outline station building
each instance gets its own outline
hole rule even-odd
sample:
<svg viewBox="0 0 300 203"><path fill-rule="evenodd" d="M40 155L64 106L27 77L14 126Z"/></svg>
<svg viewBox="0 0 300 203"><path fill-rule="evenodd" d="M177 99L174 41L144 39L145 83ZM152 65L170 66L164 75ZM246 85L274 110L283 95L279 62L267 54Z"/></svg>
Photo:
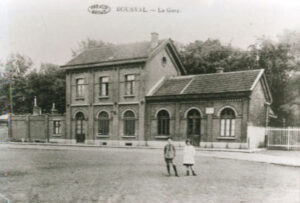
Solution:
<svg viewBox="0 0 300 203"><path fill-rule="evenodd" d="M218 68L216 73L196 75L187 75L187 71L182 63L178 52L171 39L160 40L157 33L151 33L151 41L128 44L115 45L108 47L90 49L83 52L61 67L66 71L66 112L64 120L64 133L59 136L51 137L50 140L59 142L82 143L101 145L129 146L134 145L160 146L164 145L168 137L172 137L176 145L181 146L188 137L195 146L229 148L254 148L264 146L265 142L265 128L267 127L271 109L272 98L263 69L231 72L223 72L223 68Z"/></svg>

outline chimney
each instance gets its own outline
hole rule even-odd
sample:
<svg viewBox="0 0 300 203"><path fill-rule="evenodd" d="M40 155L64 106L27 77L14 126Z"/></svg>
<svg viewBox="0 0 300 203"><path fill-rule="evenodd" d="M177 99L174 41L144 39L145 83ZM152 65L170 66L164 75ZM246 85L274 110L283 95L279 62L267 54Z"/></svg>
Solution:
<svg viewBox="0 0 300 203"><path fill-rule="evenodd" d="M223 73L224 72L224 68L220 67L217 67L216 69L216 73Z"/></svg>
<svg viewBox="0 0 300 203"><path fill-rule="evenodd" d="M151 48L155 48L158 44L159 38L159 34L155 32L152 32L151 35Z"/></svg>

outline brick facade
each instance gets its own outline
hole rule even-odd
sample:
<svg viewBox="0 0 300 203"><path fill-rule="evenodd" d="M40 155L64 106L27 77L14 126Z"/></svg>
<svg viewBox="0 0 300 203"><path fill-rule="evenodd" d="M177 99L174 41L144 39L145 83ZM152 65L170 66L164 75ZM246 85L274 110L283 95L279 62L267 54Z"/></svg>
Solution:
<svg viewBox="0 0 300 203"><path fill-rule="evenodd" d="M89 50L72 60L63 67L66 71L66 116L50 115L41 115L33 117L15 118L16 137L22 129L26 131L26 137L32 139L39 136L49 141L59 141L71 143L83 142L88 144L105 145L145 145L160 146L164 145L168 137L172 137L178 145L182 145L187 138L192 139L193 144L203 147L244 148L256 147L260 146L264 139L264 129L268 122L269 105L272 101L265 78L263 70L240 71L236 72L186 76L186 71L171 40L158 41L155 34L152 42L118 46L110 49L104 48ZM61 133L55 135L48 132L53 132L54 121L61 120ZM102 86L101 91L100 79L105 77L108 87ZM158 117L162 110L165 117ZM39 129L35 132L27 129ZM39 131L46 133L38 135ZM100 91L107 93L100 95ZM106 117L99 117L100 113Z"/></svg>

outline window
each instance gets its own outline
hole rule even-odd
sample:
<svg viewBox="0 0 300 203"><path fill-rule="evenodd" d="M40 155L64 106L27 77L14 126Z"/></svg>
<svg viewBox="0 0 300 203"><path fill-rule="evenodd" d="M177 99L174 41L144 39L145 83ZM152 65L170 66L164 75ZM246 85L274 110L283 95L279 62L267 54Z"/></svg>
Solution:
<svg viewBox="0 0 300 203"><path fill-rule="evenodd" d="M125 95L132 95L134 94L135 80L135 75L131 74L129 75L125 75Z"/></svg>
<svg viewBox="0 0 300 203"><path fill-rule="evenodd" d="M224 137L234 137L235 135L235 114L233 110L229 108L225 108L227 109L222 110L221 115L221 136Z"/></svg>
<svg viewBox="0 0 300 203"><path fill-rule="evenodd" d="M61 125L60 121L53 121L53 134L61 134Z"/></svg>
<svg viewBox="0 0 300 203"><path fill-rule="evenodd" d="M133 112L131 111L126 111L124 115L124 135L127 136L135 136L135 116Z"/></svg>
<svg viewBox="0 0 300 203"><path fill-rule="evenodd" d="M165 67L167 63L167 59L164 55L164 57L162 57L161 62L163 67Z"/></svg>
<svg viewBox="0 0 300 203"><path fill-rule="evenodd" d="M76 122L76 127L75 131L77 135L81 135L84 134L84 124L83 126L84 117L83 113L79 112L80 113L77 113L75 118Z"/></svg>
<svg viewBox="0 0 300 203"><path fill-rule="evenodd" d="M80 78L82 79L77 79L76 82L76 96L79 97L83 97L84 95L84 79Z"/></svg>
<svg viewBox="0 0 300 203"><path fill-rule="evenodd" d="M100 87L99 92L99 96L108 96L109 94L109 77L100 77L99 85Z"/></svg>
<svg viewBox="0 0 300 203"><path fill-rule="evenodd" d="M159 111L159 112L157 116L158 122L158 135L169 135L170 122L170 118L169 114L166 110L163 110Z"/></svg>
<svg viewBox="0 0 300 203"><path fill-rule="evenodd" d="M102 111L99 115L98 118L98 135L109 135L109 116L107 112Z"/></svg>

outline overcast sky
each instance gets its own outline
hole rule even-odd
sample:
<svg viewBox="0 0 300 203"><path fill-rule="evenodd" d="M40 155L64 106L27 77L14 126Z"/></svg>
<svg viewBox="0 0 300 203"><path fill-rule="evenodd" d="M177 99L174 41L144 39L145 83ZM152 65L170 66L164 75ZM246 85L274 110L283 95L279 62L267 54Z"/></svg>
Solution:
<svg viewBox="0 0 300 203"><path fill-rule="evenodd" d="M185 43L191 42L195 40L205 40L209 38L216 38L225 43L230 43L237 47L245 48L250 44L254 42L256 38L265 35L273 38L285 29L300 30L300 0L100 0L0 0L0 60L4 61L9 54L17 52L30 57L35 63L48 62L62 65L71 59L71 49L77 47L78 42L87 38L97 39L109 42L120 43L149 40L151 31L159 32L161 38L170 38ZM150 12L142 13L116 12L118 6L135 7L144 7L148 10L160 8L164 9L168 8L179 9L181 13L164 13ZM96 15L88 12L88 7L94 4L104 4L110 6L111 10L108 14Z"/></svg>

